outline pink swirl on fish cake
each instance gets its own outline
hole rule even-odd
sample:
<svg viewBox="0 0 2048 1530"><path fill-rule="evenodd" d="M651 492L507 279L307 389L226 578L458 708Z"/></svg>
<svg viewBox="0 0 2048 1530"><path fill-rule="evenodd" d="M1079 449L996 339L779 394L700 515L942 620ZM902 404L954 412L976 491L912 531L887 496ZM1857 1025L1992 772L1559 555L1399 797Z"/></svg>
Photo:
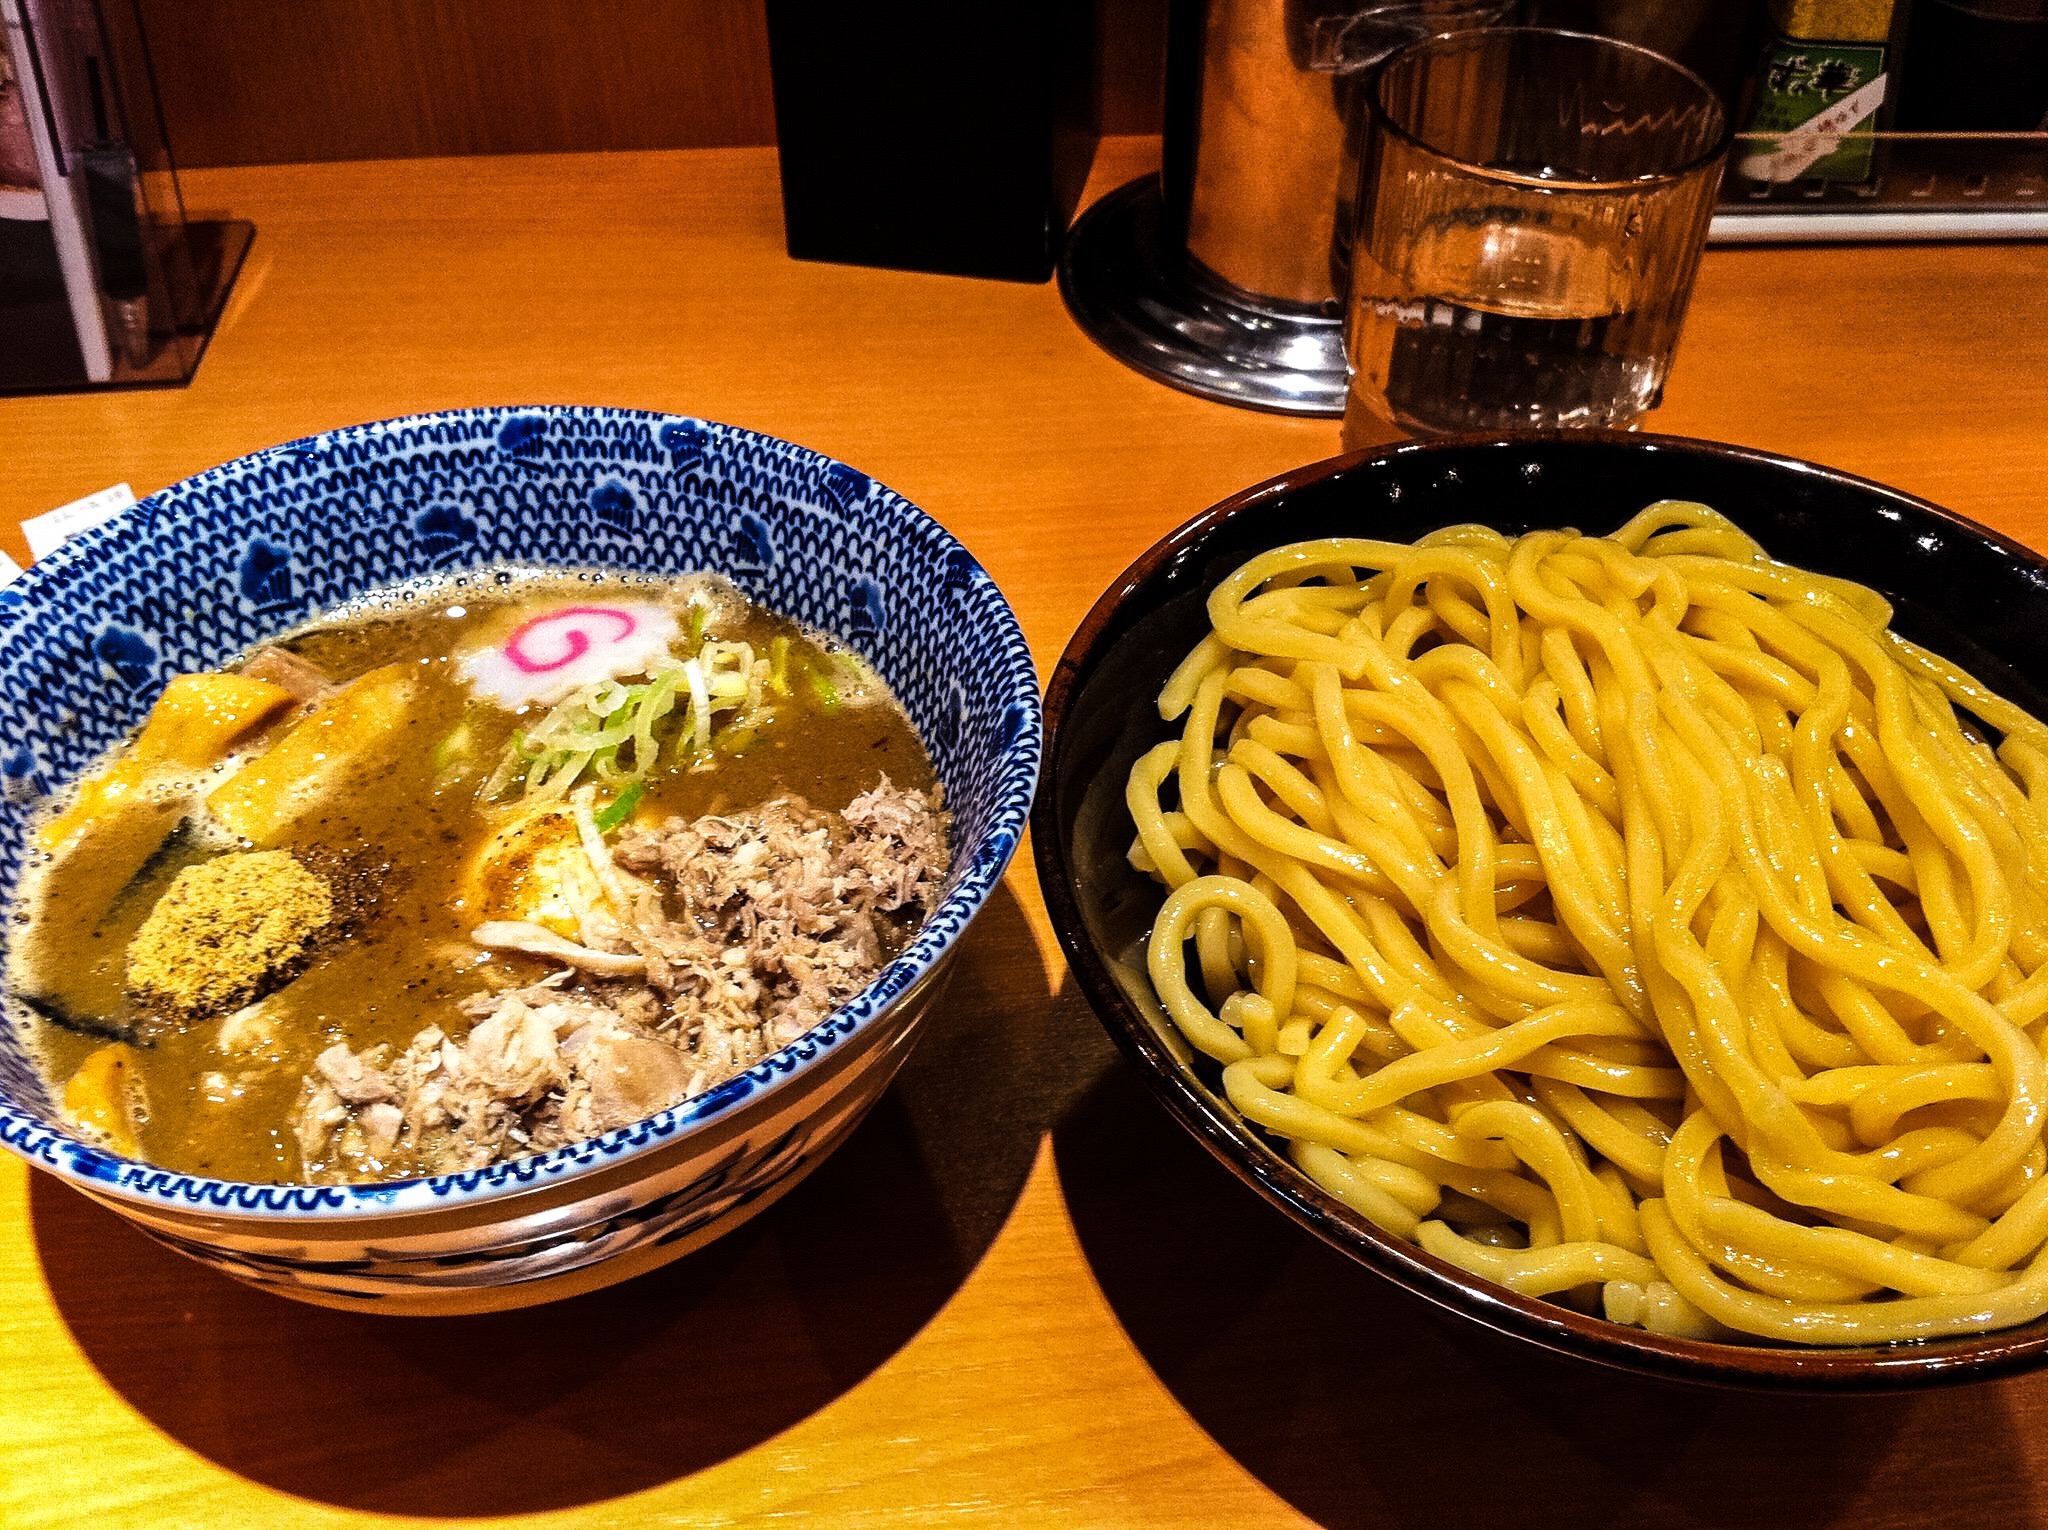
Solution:
<svg viewBox="0 0 2048 1530"><path fill-rule="evenodd" d="M462 673L477 693L511 709L534 703L551 704L596 681L641 673L671 649L679 628L675 617L666 607L642 601L611 604L576 604L539 611L522 622L501 645L476 652L463 661Z"/></svg>
<svg viewBox="0 0 2048 1530"><path fill-rule="evenodd" d="M613 623L617 628L607 642L617 645L631 638L641 625L630 610L614 606L577 605L538 615L520 625L503 646L503 654L515 667L528 674L540 674L559 669L584 656L592 647L592 640L578 623L593 618ZM562 651L554 658L537 658L527 650L535 636L546 637L558 632L563 635Z"/></svg>

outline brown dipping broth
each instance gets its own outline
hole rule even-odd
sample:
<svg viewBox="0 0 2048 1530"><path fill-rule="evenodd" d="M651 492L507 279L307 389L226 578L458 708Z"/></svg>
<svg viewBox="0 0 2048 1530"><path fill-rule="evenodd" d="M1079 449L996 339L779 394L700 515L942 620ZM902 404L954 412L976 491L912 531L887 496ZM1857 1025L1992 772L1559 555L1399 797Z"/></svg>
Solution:
<svg viewBox="0 0 2048 1530"><path fill-rule="evenodd" d="M224 1050L219 1019L168 1030L137 1051L147 1115L137 1134L143 1158L172 1170L238 1180L292 1182L302 1171L290 1121L312 1061L331 1044L405 1046L430 1023L459 1039L469 1029L456 1004L473 993L535 981L554 967L536 958L479 950L467 937L482 916L464 905L465 868L503 820L479 810L476 795L515 733L547 712L541 704L516 714L473 700L453 655L485 624L502 629L512 607L537 607L604 594L669 601L689 633L688 588L599 574L494 576L486 571L445 582L279 640L339 682L391 663L417 664L420 675L405 725L277 842L305 859L359 858L384 876L372 914L349 936L323 946L306 972L263 1001L268 1037L244 1051ZM717 611L745 611L738 620L714 617L703 637L752 643L762 657L775 637L788 639L790 696L776 699L774 720L706 771L675 768L674 732L688 705L687 691L659 730L665 747L632 820L645 823L746 809L787 793L836 811L887 774L898 787L931 788L932 765L901 707L888 695L869 705L829 705L809 676L844 686L847 671L795 625L727 592ZM57 864L39 890L10 975L13 989L117 1028L135 1018L124 986L128 942L178 871L222 852L224 843L181 831L112 904L92 888L92 867ZM54 1093L105 1040L36 1018L27 1023ZM436 753L465 725L469 734L460 765L436 765Z"/></svg>

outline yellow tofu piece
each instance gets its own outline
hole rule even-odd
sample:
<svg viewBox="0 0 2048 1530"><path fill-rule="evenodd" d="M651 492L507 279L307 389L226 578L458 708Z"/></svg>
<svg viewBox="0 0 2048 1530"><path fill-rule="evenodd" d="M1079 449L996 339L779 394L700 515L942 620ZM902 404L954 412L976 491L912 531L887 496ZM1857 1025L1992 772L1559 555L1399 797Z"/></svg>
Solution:
<svg viewBox="0 0 2048 1530"><path fill-rule="evenodd" d="M132 755L125 756L102 774L82 784L70 808L38 830L37 840L40 848L52 851L76 838L86 829L111 823L147 800L145 789L150 774L146 763Z"/></svg>
<svg viewBox="0 0 2048 1530"><path fill-rule="evenodd" d="M166 686L132 745L110 769L82 785L72 806L37 832L39 847L52 851L89 829L123 843L122 857L139 867L162 841L181 814L152 799L145 788L159 767L199 768L218 760L235 740L291 702L292 694L274 683L221 673L177 676ZM128 856L128 845L142 846L138 856Z"/></svg>
<svg viewBox="0 0 2048 1530"><path fill-rule="evenodd" d="M358 763L405 726L414 692L413 665L393 664L369 671L316 705L265 751L247 761L206 799L210 811L225 827L258 847L274 843L297 819L334 789Z"/></svg>
<svg viewBox="0 0 2048 1530"><path fill-rule="evenodd" d="M139 1088L134 1048L125 1043L113 1043L93 1051L64 1086L63 1109L66 1118L75 1126L124 1155L136 1156L137 1095Z"/></svg>
<svg viewBox="0 0 2048 1530"><path fill-rule="evenodd" d="M271 682L229 672L175 676L161 694L134 746L134 754L149 763L169 763L192 768L208 765L222 757L234 740L293 702L293 693Z"/></svg>
<svg viewBox="0 0 2048 1530"><path fill-rule="evenodd" d="M190 803L183 795L124 790L117 808L108 805L101 813L72 825L55 848L58 863L52 867L46 889L55 908L61 899L69 923L84 931L96 925L162 846L187 813Z"/></svg>

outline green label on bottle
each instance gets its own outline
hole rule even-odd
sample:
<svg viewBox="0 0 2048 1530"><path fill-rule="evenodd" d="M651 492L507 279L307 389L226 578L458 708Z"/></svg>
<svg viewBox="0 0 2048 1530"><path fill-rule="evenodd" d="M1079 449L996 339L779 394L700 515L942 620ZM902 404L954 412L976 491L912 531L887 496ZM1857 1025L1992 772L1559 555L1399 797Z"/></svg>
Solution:
<svg viewBox="0 0 2048 1530"><path fill-rule="evenodd" d="M1839 183L1867 180L1873 169L1875 115L1885 96L1885 49L1881 46L1776 38L1764 56L1746 134L1779 135L1774 142L1753 137L1737 168L1752 179L1783 181L1815 178Z"/></svg>

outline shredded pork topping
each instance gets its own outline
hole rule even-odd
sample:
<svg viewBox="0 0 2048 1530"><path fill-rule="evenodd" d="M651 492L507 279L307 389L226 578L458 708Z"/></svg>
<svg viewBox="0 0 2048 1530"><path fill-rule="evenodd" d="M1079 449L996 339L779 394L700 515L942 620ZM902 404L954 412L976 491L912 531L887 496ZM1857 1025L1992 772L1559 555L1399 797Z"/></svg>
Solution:
<svg viewBox="0 0 2048 1530"><path fill-rule="evenodd" d="M429 1026L406 1049L330 1047L305 1082L295 1126L308 1178L314 1182L451 1171L567 1144L631 1123L704 1091L806 1032L871 981L896 938L934 905L947 864L946 819L933 795L895 789L886 779L836 814L787 796L749 813L625 830L610 847L592 828L582 837L606 901L581 916L579 943L533 926L502 923L479 928L479 942L561 961L565 968L533 986L475 995L463 1005L472 1024L461 1038Z"/></svg>

